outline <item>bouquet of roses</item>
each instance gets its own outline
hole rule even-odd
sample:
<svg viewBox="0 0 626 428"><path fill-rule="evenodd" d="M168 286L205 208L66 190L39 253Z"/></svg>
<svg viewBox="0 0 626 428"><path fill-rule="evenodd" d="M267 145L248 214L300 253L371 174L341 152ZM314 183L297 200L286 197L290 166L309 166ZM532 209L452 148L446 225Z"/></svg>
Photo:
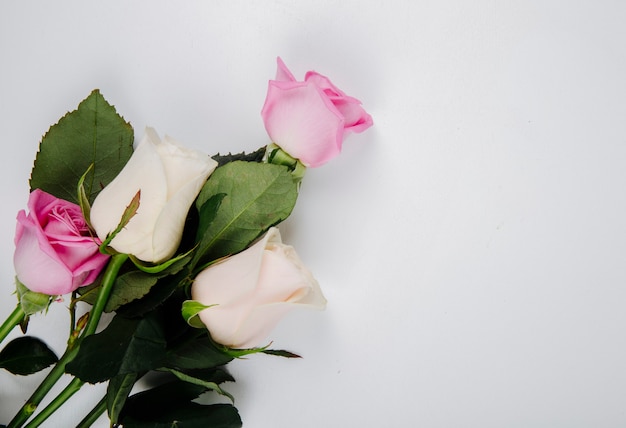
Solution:
<svg viewBox="0 0 626 428"><path fill-rule="evenodd" d="M296 307L324 308L326 301L316 280L291 247L282 243L277 225L288 217L294 206L306 167L318 167L339 154L345 134L367 130L373 122L355 98L349 97L319 73L307 72L304 81L297 81L279 58L276 79L270 81L262 116L272 143L252 153L209 156L184 147L167 136L162 139L150 127L133 151L134 130L96 90L51 128L42 139L31 175L28 211L18 212L14 256L18 304L0 328L0 343L18 324L25 334L30 318L69 293L70 329L66 348L60 358L39 338L24 335L7 343L0 352L0 368L24 376L54 366L13 419L0 415L8 428L37 427L85 384L107 382L106 394L77 426L88 427L106 411L112 427L242 426L237 409L231 404L201 404L193 400L210 391L233 398L221 385L234 380L224 368L231 360L255 353L297 358L296 354L263 346L271 330L288 311ZM72 375L68 384L44 409L38 407L46 395L64 374ZM133 387L143 377L157 372L162 374L161 384L134 394ZM96 334L103 312L114 313L109 323Z"/></svg>

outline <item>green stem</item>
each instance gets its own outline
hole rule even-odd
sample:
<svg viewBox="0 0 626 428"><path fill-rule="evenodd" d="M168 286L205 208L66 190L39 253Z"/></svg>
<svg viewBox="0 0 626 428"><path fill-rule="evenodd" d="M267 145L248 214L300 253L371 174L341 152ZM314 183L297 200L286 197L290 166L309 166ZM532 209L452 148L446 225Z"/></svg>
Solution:
<svg viewBox="0 0 626 428"><path fill-rule="evenodd" d="M66 365L75 358L78 352L80 343L84 338L94 333L96 329L120 268L129 256L125 254L116 254L112 258L108 265L103 277L100 291L96 301L93 306L89 320L80 338L70 347L69 345L61 358L9 424L7 428L18 428L22 426L34 412L43 399L64 373Z"/></svg>
<svg viewBox="0 0 626 428"><path fill-rule="evenodd" d="M42 423L59 408L75 393L83 386L84 382L77 378L74 378L62 392L47 406L39 413L35 417L31 422L27 424L25 428L34 428L39 427L41 423Z"/></svg>
<svg viewBox="0 0 626 428"><path fill-rule="evenodd" d="M106 404L106 397L107 396L103 397L76 427L77 428L88 428L92 426L96 421L106 410L107 405Z"/></svg>
<svg viewBox="0 0 626 428"><path fill-rule="evenodd" d="M0 327L0 341L1 343L12 330L13 328L21 323L25 316L25 314L20 304L18 304L14 311L10 315Z"/></svg>
<svg viewBox="0 0 626 428"><path fill-rule="evenodd" d="M70 338L73 333L76 327L76 296L77 294L75 290L72 294L71 301L69 306L70 316Z"/></svg>

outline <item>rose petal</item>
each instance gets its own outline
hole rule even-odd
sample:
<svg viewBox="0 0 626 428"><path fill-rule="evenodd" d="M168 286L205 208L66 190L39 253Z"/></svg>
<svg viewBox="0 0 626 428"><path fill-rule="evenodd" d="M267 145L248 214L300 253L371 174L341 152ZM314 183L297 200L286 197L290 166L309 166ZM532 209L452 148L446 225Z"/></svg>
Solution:
<svg viewBox="0 0 626 428"><path fill-rule="evenodd" d="M276 79L274 80L281 81L286 81L295 82L296 80L292 73L289 70L284 63L280 57L278 57L277 60L277 70Z"/></svg>
<svg viewBox="0 0 626 428"><path fill-rule="evenodd" d="M371 117L361 106L360 101L350 97L346 97L340 99L332 100L333 103L344 117L345 121L345 132L351 132L360 133L367 129L373 125L373 121Z"/></svg>
<svg viewBox="0 0 626 428"><path fill-rule="evenodd" d="M328 77L325 76L313 71L310 71L305 74L305 82L312 83L321 88L324 92L324 93L330 97L346 97L346 94L333 84Z"/></svg>
<svg viewBox="0 0 626 428"><path fill-rule="evenodd" d="M22 225L14 254L14 268L19 281L32 291L52 295L59 295L73 291L74 282L72 273L58 258L47 242L42 232L38 231L35 226L24 224L26 217L22 210L18 219Z"/></svg>

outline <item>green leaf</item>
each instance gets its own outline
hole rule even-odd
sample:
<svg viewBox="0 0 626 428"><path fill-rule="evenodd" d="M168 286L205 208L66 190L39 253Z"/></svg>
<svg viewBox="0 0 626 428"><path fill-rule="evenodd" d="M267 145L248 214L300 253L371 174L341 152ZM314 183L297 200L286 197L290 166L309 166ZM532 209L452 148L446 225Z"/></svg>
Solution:
<svg viewBox="0 0 626 428"><path fill-rule="evenodd" d="M116 278L116 282L112 290L104 310L106 312L111 312L116 311L119 307L144 296L149 293L150 289L157 283L159 277L139 271L131 271L122 274ZM100 289L100 283L83 287L78 290L81 295L81 301L94 304Z"/></svg>
<svg viewBox="0 0 626 428"><path fill-rule="evenodd" d="M110 380L107 388L107 392L106 396L107 400L107 411L111 424L117 424L122 410L131 391L138 377L136 373L128 373L130 374L121 375L114 377Z"/></svg>
<svg viewBox="0 0 626 428"><path fill-rule="evenodd" d="M181 370L186 374L190 376L208 381L214 382L219 384L225 382L235 382L235 380L224 368L220 367L204 369L185 370Z"/></svg>
<svg viewBox="0 0 626 428"><path fill-rule="evenodd" d="M212 241L212 236L205 233L217 216L219 209L223 200L227 195L224 193L218 193L213 195L204 202L198 211L199 219L196 234L196 254L203 254L206 252Z"/></svg>
<svg viewBox="0 0 626 428"><path fill-rule="evenodd" d="M286 166L239 161L233 161L215 170L199 194L196 205L201 211L206 201L220 194L225 194L215 218L205 228L199 228L199 246L192 264L205 263L241 251L272 226L286 219L294 207L297 197L297 186Z"/></svg>
<svg viewBox="0 0 626 428"><path fill-rule="evenodd" d="M178 290L184 287L189 281L189 271L185 268L174 275L161 278L158 281L145 296L119 308L116 313L122 314L127 317L140 317L160 306Z"/></svg>
<svg viewBox="0 0 626 428"><path fill-rule="evenodd" d="M231 361L233 358L216 347L211 340L208 334L203 334L194 340L183 344L175 348L168 350L164 366L168 368L172 368L180 370L213 368L224 365Z"/></svg>
<svg viewBox="0 0 626 428"><path fill-rule="evenodd" d="M93 171L89 172L85 180L86 191L89 201L93 202L98 192L115 178L127 162L133 151L133 129L102 96L98 90L94 90L85 100L81 102L76 110L67 114L48 130L42 139L31 175L30 184L31 191L39 188L59 198L78 203L76 191L78 182L85 171L93 164Z"/></svg>
<svg viewBox="0 0 626 428"><path fill-rule="evenodd" d="M25 336L15 339L8 343L4 349L0 353L0 368L3 368L14 374L21 375L28 375L39 371L59 361L54 352L50 350L44 342L39 339L29 336Z"/></svg>
<svg viewBox="0 0 626 428"><path fill-rule="evenodd" d="M196 399L208 389L200 385L188 383L176 379L155 387L130 396L124 414L128 410L133 407L138 410L144 408L147 410L151 407L165 407L170 404L177 405Z"/></svg>
<svg viewBox="0 0 626 428"><path fill-rule="evenodd" d="M204 386L178 381L174 381L134 395L128 399L119 422L126 428L240 428L242 423L236 407L226 404L200 405L191 401L207 390Z"/></svg>
<svg viewBox="0 0 626 428"><path fill-rule="evenodd" d="M78 354L66 367L66 371L86 382L95 383L107 380L119 375L148 371L160 367L165 354L166 343L162 326L155 313L151 313L142 319L127 319L117 315L102 332L85 338L81 344Z"/></svg>
<svg viewBox="0 0 626 428"><path fill-rule="evenodd" d="M142 412L134 412L121 420L122 424L124 428L230 428L238 428L242 427L242 422L239 414L236 408L231 405L225 404L201 405L193 402L189 402L175 406L171 404L164 407L155 408L154 406L147 408Z"/></svg>
<svg viewBox="0 0 626 428"><path fill-rule="evenodd" d="M116 310L123 305L140 298L146 295L158 280L157 276L147 274L140 271L132 271L121 275L117 278L116 283L105 308L105 312L111 312Z"/></svg>

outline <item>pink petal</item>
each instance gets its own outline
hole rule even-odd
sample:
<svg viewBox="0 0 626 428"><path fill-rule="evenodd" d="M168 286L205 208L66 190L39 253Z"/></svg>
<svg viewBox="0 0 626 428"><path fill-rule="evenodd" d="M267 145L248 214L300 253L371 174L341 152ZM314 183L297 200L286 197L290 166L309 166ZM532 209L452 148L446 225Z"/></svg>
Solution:
<svg viewBox="0 0 626 428"><path fill-rule="evenodd" d="M276 79L274 80L281 81L286 81L295 82L296 80L292 73L290 72L280 57L278 57L277 60L277 70Z"/></svg>
<svg viewBox="0 0 626 428"><path fill-rule="evenodd" d="M323 89L325 93L329 96L337 96L344 97L347 95L333 84L328 77L325 76L313 71L308 71L305 76L305 81L308 82L313 83L317 86Z"/></svg>
<svg viewBox="0 0 626 428"><path fill-rule="evenodd" d="M58 199L52 195L45 192L39 189L35 189L31 194L28 201L27 205L30 213L33 213L30 215L36 215L39 222L39 224L45 225L47 221L47 217L49 213L55 205Z"/></svg>
<svg viewBox="0 0 626 428"><path fill-rule="evenodd" d="M332 100L334 105L344 117L345 121L345 131L349 131L357 133L362 132L374 124L370 115L361 107L361 102L351 97L345 97L336 100Z"/></svg>
<svg viewBox="0 0 626 428"><path fill-rule="evenodd" d="M65 294L72 291L73 283L72 273L58 258L41 233L34 227L25 226L21 228L19 241L14 254L14 266L18 279L32 291L53 295Z"/></svg>

